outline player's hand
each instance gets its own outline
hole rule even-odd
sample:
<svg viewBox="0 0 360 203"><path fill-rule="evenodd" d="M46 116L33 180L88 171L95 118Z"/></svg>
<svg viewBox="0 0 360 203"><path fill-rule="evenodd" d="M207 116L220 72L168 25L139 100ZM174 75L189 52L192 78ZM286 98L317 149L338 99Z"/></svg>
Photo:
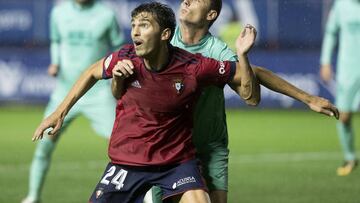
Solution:
<svg viewBox="0 0 360 203"><path fill-rule="evenodd" d="M327 82L331 81L333 77L333 73L332 68L330 64L323 64L325 65L321 65L320 71L320 75L321 79L325 82Z"/></svg>
<svg viewBox="0 0 360 203"><path fill-rule="evenodd" d="M60 116L55 112L43 120L34 133L33 138L32 136L32 141L36 141L43 138L44 135L54 136L57 134L61 127L63 122L63 118Z"/></svg>
<svg viewBox="0 0 360 203"><path fill-rule="evenodd" d="M308 104L309 108L316 112L321 113L326 115L336 117L334 118L339 119L339 112L337 108L328 100L321 97L313 96L312 96L309 103Z"/></svg>
<svg viewBox="0 0 360 203"><path fill-rule="evenodd" d="M59 67L58 65L54 64L50 64L47 71L49 73L47 74L53 77L56 77L58 73Z"/></svg>
<svg viewBox="0 0 360 203"><path fill-rule="evenodd" d="M248 23L238 37L236 41L236 45L237 53L240 54L247 54L248 52L251 48L254 45L257 33L256 28L249 24Z"/></svg>
<svg viewBox="0 0 360 203"><path fill-rule="evenodd" d="M134 74L134 67L131 61L125 59L121 61L118 61L116 65L114 67L112 71L113 77L113 79L118 80L123 80L129 77Z"/></svg>

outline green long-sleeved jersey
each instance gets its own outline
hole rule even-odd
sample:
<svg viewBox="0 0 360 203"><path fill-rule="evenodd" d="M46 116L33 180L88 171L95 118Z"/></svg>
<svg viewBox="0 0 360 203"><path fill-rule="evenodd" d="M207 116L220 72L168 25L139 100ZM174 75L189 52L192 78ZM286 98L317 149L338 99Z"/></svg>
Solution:
<svg viewBox="0 0 360 203"><path fill-rule="evenodd" d="M87 67L103 57L112 50L119 47L123 42L123 37L118 25L113 11L95 0L93 4L86 6L81 6L74 1L67 1L55 7L51 13L50 27L51 49L51 63L56 64L60 66L55 94L59 95L59 97L63 97L69 90L80 75ZM99 89L104 87L109 88L108 81L100 81L91 89L90 93L96 97L96 93Z"/></svg>
<svg viewBox="0 0 360 203"><path fill-rule="evenodd" d="M228 146L228 136L225 111L225 102L223 89L215 86L211 86L204 89L197 103L194 113L194 124L193 141L198 151L207 151L218 147L223 148ZM223 42L209 33L208 33L202 38L198 44L192 45L186 45L181 39L181 35L180 28L177 26L174 36L171 41L172 45L186 50L192 53L201 53L203 56L213 58L217 60L224 61L228 60L232 61L236 61L237 57L224 42Z"/></svg>
<svg viewBox="0 0 360 203"><path fill-rule="evenodd" d="M336 0L330 12L326 27L323 44L322 46L321 59L320 64L330 64L333 52L338 38L339 46L338 44L337 73L337 81L345 81L350 78L355 77L360 77L360 56L359 52L360 46L360 0Z"/></svg>

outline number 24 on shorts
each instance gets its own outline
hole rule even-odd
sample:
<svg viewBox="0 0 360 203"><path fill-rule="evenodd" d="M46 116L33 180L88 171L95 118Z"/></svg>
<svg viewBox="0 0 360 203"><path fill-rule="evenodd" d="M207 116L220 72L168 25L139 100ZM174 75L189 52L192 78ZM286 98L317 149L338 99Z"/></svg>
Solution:
<svg viewBox="0 0 360 203"><path fill-rule="evenodd" d="M101 180L100 183L102 184L109 185L109 183L115 184L115 189L119 190L124 187L124 184L123 184L126 178L128 171L127 171L123 169L119 170L119 171L111 180L111 182L107 179L110 178L115 174L116 168L114 165L107 170L107 172Z"/></svg>

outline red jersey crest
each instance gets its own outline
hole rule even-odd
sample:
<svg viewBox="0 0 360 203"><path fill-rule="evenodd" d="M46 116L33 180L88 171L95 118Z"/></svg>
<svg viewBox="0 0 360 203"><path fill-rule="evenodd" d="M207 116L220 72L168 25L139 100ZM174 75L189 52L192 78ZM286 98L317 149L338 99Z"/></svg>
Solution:
<svg viewBox="0 0 360 203"><path fill-rule="evenodd" d="M183 80L184 79L177 78L173 80L173 86L175 89L177 94L180 94L182 91L184 87Z"/></svg>

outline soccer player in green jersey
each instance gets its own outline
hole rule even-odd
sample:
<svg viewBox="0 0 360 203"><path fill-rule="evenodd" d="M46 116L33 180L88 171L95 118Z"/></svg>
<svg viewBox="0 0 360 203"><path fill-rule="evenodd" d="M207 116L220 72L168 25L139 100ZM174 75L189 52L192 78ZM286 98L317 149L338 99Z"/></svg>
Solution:
<svg viewBox="0 0 360 203"><path fill-rule="evenodd" d="M227 202L228 175L228 137L224 101L224 94L222 89L214 86L205 89L197 102L197 106L194 115L194 124L193 141L197 150L197 155L201 162L203 167L203 172L209 191L211 202L219 203L223 203ZM231 51L226 44L211 34L208 30L219 14L221 9L222 0L183 0L178 14L180 22L179 26L176 28L174 36L171 42L173 45L184 49L193 53L200 53L205 56L220 60L237 60L236 54ZM266 69L259 67L255 67L254 72L260 83L268 88L277 92L282 93L301 101L309 106L312 110L330 115L332 114L328 111L328 101L322 98L310 95L295 87ZM157 188L153 188L151 198L146 198L146 202L161 202L161 191ZM123 66L132 66L124 61Z"/></svg>
<svg viewBox="0 0 360 203"><path fill-rule="evenodd" d="M337 40L339 44L338 49L336 79L336 99L335 103L340 112L340 118L337 124L337 129L339 137L343 150L345 160L344 164L337 169L337 174L340 176L345 176L351 173L357 164L355 153L354 138L354 131L352 125L352 113L358 110L360 102L360 56L358 50L360 46L360 0L336 0L330 12L330 14L326 26L323 42L320 63L321 63L320 74L321 78L326 82L330 82L333 78L333 74L331 63L331 59Z"/></svg>
<svg viewBox="0 0 360 203"><path fill-rule="evenodd" d="M56 87L52 94L44 114L45 117L55 110L82 72L90 65L108 53L117 48L123 43L123 38L113 11L95 0L71 0L63 3L57 6L52 10L50 26L51 48L51 64L48 69L49 75L57 77ZM110 91L99 91L105 89L110 89L110 83L107 81L100 81L96 85L71 111L66 118L64 124L63 130L81 113L90 120L93 128L98 134L107 138L111 135L112 125L115 118L115 110L116 102ZM38 144L35 152L30 170L29 185L29 189L27 197L22 202L27 203L39 202L40 197L43 184L50 164L52 153L60 135L54 140L47 137Z"/></svg>

